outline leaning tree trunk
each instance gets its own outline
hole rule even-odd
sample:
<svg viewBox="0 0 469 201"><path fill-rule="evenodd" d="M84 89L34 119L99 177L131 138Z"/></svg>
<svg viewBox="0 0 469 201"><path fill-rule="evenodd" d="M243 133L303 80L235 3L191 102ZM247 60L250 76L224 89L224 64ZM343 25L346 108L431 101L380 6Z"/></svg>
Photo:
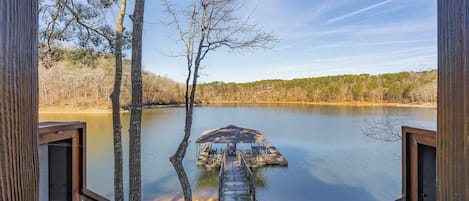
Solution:
<svg viewBox="0 0 469 201"><path fill-rule="evenodd" d="M191 91L189 93L189 83L191 75L191 69L189 68L188 78L186 81L186 89L185 98L186 102L185 104L186 110L185 125L184 132L184 136L177 149L174 155L170 156L170 160L174 167L183 190L184 198L185 201L192 201L192 193L190 183L184 169L183 164L183 160L185 156L189 143L190 138L193 119L193 110L194 106L196 89L197 85L198 71L199 70L201 53L200 48L197 54L196 61L194 67L194 73L192 81Z"/></svg>
<svg viewBox="0 0 469 201"><path fill-rule="evenodd" d="M142 102L142 37L143 27L144 5L145 0L136 0L135 3L134 13L131 17L133 23L132 42L132 51L131 74L132 92L131 111L129 135L129 180L130 186L129 197L131 201L141 201L141 124Z"/></svg>
<svg viewBox="0 0 469 201"><path fill-rule="evenodd" d="M0 0L0 200L39 200L38 187L38 146L37 141L38 123L38 62L37 58L38 52L38 31L37 0Z"/></svg>
<svg viewBox="0 0 469 201"><path fill-rule="evenodd" d="M124 201L123 182L123 167L122 134L122 128L120 116L120 94L121 90L122 68L122 43L123 25L123 21L125 14L126 4L126 0L122 0L121 3L120 12L117 18L116 26L115 51L115 75L114 86L113 91L111 95L112 107L113 131L114 145L114 199L117 201Z"/></svg>
<svg viewBox="0 0 469 201"><path fill-rule="evenodd" d="M189 144L189 140L191 132L192 120L192 111L190 107L191 103L189 96L189 85L191 78L191 74L192 70L191 66L191 62L189 59L188 64L188 73L186 81L185 90L185 108L186 112L185 119L184 136L177 149L175 153L170 157L170 161L172 164L176 172L183 191L184 199L186 201L192 201L192 193L190 183L189 181L183 165L183 160L185 156L187 148Z"/></svg>
<svg viewBox="0 0 469 201"><path fill-rule="evenodd" d="M192 193L190 183L189 181L183 165L183 160L185 156L187 148L189 144L189 140L192 122L192 111L193 110L188 107L188 103L186 103L186 113L185 124L184 135L183 139L179 145L177 150L174 155L170 156L170 161L172 164L176 172L183 191L184 199L186 201L191 201L192 199Z"/></svg>

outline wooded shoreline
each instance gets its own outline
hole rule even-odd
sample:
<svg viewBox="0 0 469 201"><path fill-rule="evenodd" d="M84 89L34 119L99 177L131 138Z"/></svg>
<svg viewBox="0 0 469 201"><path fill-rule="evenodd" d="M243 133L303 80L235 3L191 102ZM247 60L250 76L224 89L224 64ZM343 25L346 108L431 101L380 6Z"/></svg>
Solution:
<svg viewBox="0 0 469 201"><path fill-rule="evenodd" d="M254 103L250 102L240 101L210 101L208 104L204 102L204 105L217 105L217 104L222 105L235 104L262 105L266 105L270 104L277 105L275 104L282 105L306 105L329 106L339 106L362 107L405 107L426 108L436 108L436 104L432 103L416 103L412 104L412 103L407 104L399 103L382 103L360 102L306 102L284 101L274 102L266 101L258 101Z"/></svg>
<svg viewBox="0 0 469 201"><path fill-rule="evenodd" d="M261 101L254 103L250 102L238 101L210 101L197 104L197 106L227 106L235 104L246 105L253 105L251 106L260 105L291 105L289 106L298 105L325 106L332 106L355 107L399 107L422 108L427 108L436 109L436 104L427 103L425 104L413 104L391 103L380 103L358 102L267 102ZM39 113L103 113L111 113L110 105L102 105L100 106L89 107L51 106L39 106ZM184 107L183 103L173 103L171 104L159 104L151 105L147 104L143 109L159 108L180 107ZM127 110L123 110L120 112L125 113L130 112Z"/></svg>

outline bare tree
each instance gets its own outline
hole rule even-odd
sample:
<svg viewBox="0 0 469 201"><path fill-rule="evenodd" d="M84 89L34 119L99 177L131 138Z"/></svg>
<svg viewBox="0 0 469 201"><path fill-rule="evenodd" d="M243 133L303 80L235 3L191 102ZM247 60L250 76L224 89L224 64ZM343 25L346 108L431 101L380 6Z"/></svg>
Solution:
<svg viewBox="0 0 469 201"><path fill-rule="evenodd" d="M393 114L385 114L383 118L376 120L365 120L366 127L362 129L363 134L373 139L378 140L389 142L393 142L401 140L402 137L401 132L401 127L406 123Z"/></svg>
<svg viewBox="0 0 469 201"><path fill-rule="evenodd" d="M142 101L142 40L143 28L144 8L145 0L135 0L134 13L130 16L133 23L132 40L132 52L131 71L132 93L130 121L129 138L129 181L130 185L129 196L129 200L134 201L141 201L141 125Z"/></svg>
<svg viewBox="0 0 469 201"><path fill-rule="evenodd" d="M190 184L184 169L182 162L185 156L189 142L193 118L193 110L198 77L202 62L208 54L222 47L235 51L239 51L252 50L258 48L269 48L271 43L277 40L273 34L264 31L254 24L250 23L249 16L244 18L238 16L234 13L243 5L238 1L234 0L195 0L184 9L176 11L174 7L166 0L164 0L167 12L176 28L179 35L179 39L184 45L184 56L186 60L188 73L185 85L185 105L186 113L184 135L176 151L169 159L174 167L177 174L184 193L184 199L187 201L192 200L192 196Z"/></svg>

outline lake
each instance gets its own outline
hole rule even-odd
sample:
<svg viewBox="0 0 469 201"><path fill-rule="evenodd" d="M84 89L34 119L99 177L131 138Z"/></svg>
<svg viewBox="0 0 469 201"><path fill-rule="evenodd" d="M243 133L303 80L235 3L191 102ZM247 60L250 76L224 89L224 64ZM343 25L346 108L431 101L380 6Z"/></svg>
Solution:
<svg viewBox="0 0 469 201"><path fill-rule="evenodd" d="M379 141L371 139L363 134L363 129L367 128L369 122L382 119L386 116L392 116L411 126L436 130L436 109L420 108L322 106L302 105L267 105L231 105L199 107L195 109L191 141L184 164L192 186L195 199L210 200L217 197L218 172L210 172L196 166L195 140L203 130L226 126L232 124L261 131L272 145L276 146L289 162L289 166L281 168L269 167L256 170L257 192L258 201L311 201L315 200L342 201L385 201L398 199L401 194L401 143ZM185 108L156 108L143 111L142 123L142 200L171 200L182 196L177 177L169 161L169 157L175 150L183 134ZM87 121L87 176L88 188L111 199L113 198L113 146L111 114L40 114L40 121ZM124 153L128 153L128 122L130 113L122 114ZM125 188L128 188L128 154L124 154L124 168Z"/></svg>

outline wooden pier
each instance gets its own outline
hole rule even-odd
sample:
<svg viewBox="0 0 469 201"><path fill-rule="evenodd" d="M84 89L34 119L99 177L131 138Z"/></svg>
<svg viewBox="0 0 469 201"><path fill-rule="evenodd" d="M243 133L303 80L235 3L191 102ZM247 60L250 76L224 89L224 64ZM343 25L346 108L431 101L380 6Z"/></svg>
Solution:
<svg viewBox="0 0 469 201"><path fill-rule="evenodd" d="M222 162L220 167L219 182L219 186L218 190L219 194L219 201L256 201L255 191L254 176L252 172L246 162L242 152L236 152L236 155L227 155L225 151L222 157Z"/></svg>
<svg viewBox="0 0 469 201"><path fill-rule="evenodd" d="M196 155L197 161L197 165L204 166L208 169L220 168L219 177L218 197L220 201L256 201L256 193L253 173L251 168L257 168L267 166L288 166L288 162L284 156L280 153L276 147L272 146L268 146L268 141L260 132L256 130L239 127L232 125L221 128L213 129L204 131L196 141L196 147L197 151ZM246 144L251 145L246 150ZM244 148L238 146L244 144Z"/></svg>

